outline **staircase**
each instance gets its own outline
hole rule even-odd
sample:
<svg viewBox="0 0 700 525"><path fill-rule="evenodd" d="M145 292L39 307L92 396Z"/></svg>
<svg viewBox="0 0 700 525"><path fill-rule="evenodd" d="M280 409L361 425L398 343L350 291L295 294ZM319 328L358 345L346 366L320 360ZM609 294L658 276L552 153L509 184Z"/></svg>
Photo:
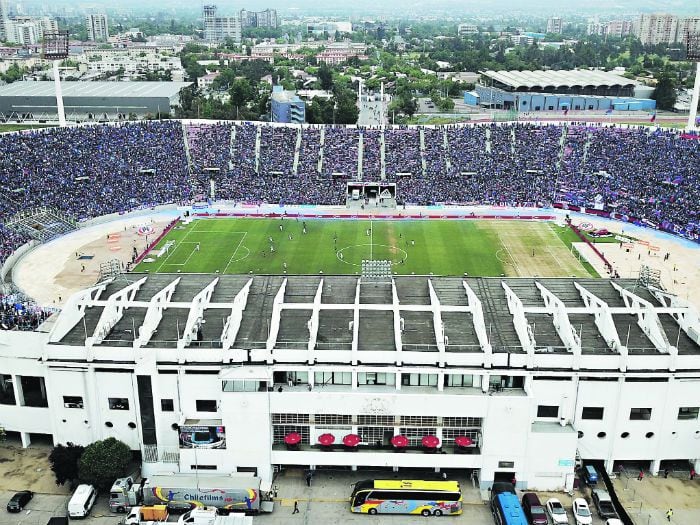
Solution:
<svg viewBox="0 0 700 525"><path fill-rule="evenodd" d="M259 174L260 162L261 138L262 127L258 125L256 130L255 149L255 172Z"/></svg>
<svg viewBox="0 0 700 525"><path fill-rule="evenodd" d="M301 146L302 136L302 130L300 126L298 129L293 162L292 172L295 177L298 173L298 166Z"/></svg>
<svg viewBox="0 0 700 525"><path fill-rule="evenodd" d="M229 156L229 170L232 171L233 169L233 165L234 151L236 135L236 126L232 124L231 129L231 134L229 146L230 153Z"/></svg>
<svg viewBox="0 0 700 525"><path fill-rule="evenodd" d="M486 153L490 154L492 150L491 145L491 131L490 127L486 127L486 140L485 147Z"/></svg>
<svg viewBox="0 0 700 525"><path fill-rule="evenodd" d="M420 148L421 156L422 176L426 178L427 164L425 157L425 141L424 128L420 128L419 131Z"/></svg>
<svg viewBox="0 0 700 525"><path fill-rule="evenodd" d="M447 134L447 131L444 127L442 131L443 135L443 147L445 155L444 156L446 164L447 173L449 174L451 171L451 155L450 146Z"/></svg>
<svg viewBox="0 0 700 525"><path fill-rule="evenodd" d="M385 134L383 128L380 134L380 174L381 180L386 180L386 165Z"/></svg>
<svg viewBox="0 0 700 525"><path fill-rule="evenodd" d="M181 121L183 135L183 139L186 156L188 166L188 170L191 176L193 172L193 164L190 151L186 126L184 122L185 121Z"/></svg>
<svg viewBox="0 0 700 525"><path fill-rule="evenodd" d="M364 142L364 133L360 131L358 142L358 167L357 174L358 172L357 180L362 181L363 179L363 164Z"/></svg>
<svg viewBox="0 0 700 525"><path fill-rule="evenodd" d="M323 162L323 154L325 142L325 127L321 128L319 141L320 141L319 155L318 164L318 172L320 173L322 172Z"/></svg>

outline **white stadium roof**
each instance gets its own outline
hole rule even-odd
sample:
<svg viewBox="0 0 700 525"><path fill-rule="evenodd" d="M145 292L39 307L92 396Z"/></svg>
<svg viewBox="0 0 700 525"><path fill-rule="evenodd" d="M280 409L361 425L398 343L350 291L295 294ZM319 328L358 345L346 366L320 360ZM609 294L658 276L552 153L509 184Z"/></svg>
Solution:
<svg viewBox="0 0 700 525"><path fill-rule="evenodd" d="M489 77L498 82L516 89L522 87L531 88L552 86L560 88L577 86L581 87L588 86L600 87L611 86L633 86L638 85L637 81L626 78L614 73L596 70L560 70L512 71L494 71L490 70L480 72L484 75Z"/></svg>

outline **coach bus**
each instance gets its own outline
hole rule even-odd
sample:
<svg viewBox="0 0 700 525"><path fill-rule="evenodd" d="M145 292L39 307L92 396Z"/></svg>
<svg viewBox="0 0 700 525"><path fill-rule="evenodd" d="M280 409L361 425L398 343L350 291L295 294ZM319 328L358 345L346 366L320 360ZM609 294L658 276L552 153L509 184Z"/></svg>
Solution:
<svg viewBox="0 0 700 525"><path fill-rule="evenodd" d="M392 480L367 480L356 483L350 501L352 513L367 513L372 515L381 513L404 514L418 514L426 516L458 515L462 513L462 496L459 482L455 481Z"/></svg>
<svg viewBox="0 0 700 525"><path fill-rule="evenodd" d="M494 519L495 525L528 525L526 517L516 494L509 492L500 492L492 497L491 504L491 509Z"/></svg>

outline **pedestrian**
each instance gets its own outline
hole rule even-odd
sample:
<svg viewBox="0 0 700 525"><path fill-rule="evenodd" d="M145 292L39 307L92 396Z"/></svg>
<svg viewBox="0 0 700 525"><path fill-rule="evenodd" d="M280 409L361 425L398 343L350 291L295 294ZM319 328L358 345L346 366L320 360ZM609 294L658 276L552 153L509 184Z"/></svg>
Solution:
<svg viewBox="0 0 700 525"><path fill-rule="evenodd" d="M309 487L311 486L312 474L309 470L306 475L306 481L307 487Z"/></svg>
<svg viewBox="0 0 700 525"><path fill-rule="evenodd" d="M640 469L638 477L638 481L642 481L644 477L644 471Z"/></svg>
<svg viewBox="0 0 700 525"><path fill-rule="evenodd" d="M294 502L294 508L292 514L296 514L299 513L298 502L296 499Z"/></svg>
<svg viewBox="0 0 700 525"><path fill-rule="evenodd" d="M291 235L290 233L288 237L290 241L293 239L292 233Z"/></svg>
<svg viewBox="0 0 700 525"><path fill-rule="evenodd" d="M85 270L85 266L83 263L81 266L81 272L84 272Z"/></svg>
<svg viewBox="0 0 700 525"><path fill-rule="evenodd" d="M669 474L669 469L667 468L665 469L664 470L664 479L667 479Z"/></svg>
<svg viewBox="0 0 700 525"><path fill-rule="evenodd" d="M696 474L695 470L691 466L690 475L690 479L691 481L695 479L694 478Z"/></svg>
<svg viewBox="0 0 700 525"><path fill-rule="evenodd" d="M670 522L673 515L673 511L670 507L666 514L667 521Z"/></svg>
<svg viewBox="0 0 700 525"><path fill-rule="evenodd" d="M283 225L281 224L279 224L279 228L280 232L283 231Z"/></svg>
<svg viewBox="0 0 700 525"><path fill-rule="evenodd" d="M195 251L199 252L200 250L200 243L197 243L195 249Z"/></svg>

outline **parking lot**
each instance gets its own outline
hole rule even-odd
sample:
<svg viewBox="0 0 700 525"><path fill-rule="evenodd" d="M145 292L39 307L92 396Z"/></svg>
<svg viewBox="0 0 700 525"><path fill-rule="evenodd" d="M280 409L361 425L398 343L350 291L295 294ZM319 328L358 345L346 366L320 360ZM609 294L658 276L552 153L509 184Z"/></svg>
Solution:
<svg viewBox="0 0 700 525"><path fill-rule="evenodd" d="M353 484L361 479L380 478L423 479L431 477L427 473L358 472L325 470L316 472L307 488L303 468L284 470L273 483L277 490L274 513L255 517L255 522L272 525L293 524L342 524L364 523L370 520L374 523L421 523L426 519L420 516L392 515L371 516L350 513L348 503ZM4 506L16 490L29 489L37 493L22 513L11 514L0 508L0 525L45 525L51 516L65 516L69 496L67 488L56 486L46 458L50 447L25 449L3 446L0 450L0 503ZM684 474L672 475L668 479L647 475L642 482L624 475L613 481L619 497L637 525L666 525L665 512L672 507L674 512L671 524L686 525L700 523L700 480L690 481ZM451 523L475 525L493 525L493 520L487 503L488 493L473 486L469 478L451 474L450 478L461 482L465 509L461 516L446 518ZM603 521L597 517L591 501L589 488L572 494L537 492L543 505L549 497L557 497L566 508L570 525L574 525L572 506L573 497L583 497L587 499L594 515L593 525L603 525ZM108 512L107 494L99 496L90 516L83 522L87 525L117 525L123 516ZM293 514L295 500L300 512ZM171 515L171 521L176 521L176 517Z"/></svg>

